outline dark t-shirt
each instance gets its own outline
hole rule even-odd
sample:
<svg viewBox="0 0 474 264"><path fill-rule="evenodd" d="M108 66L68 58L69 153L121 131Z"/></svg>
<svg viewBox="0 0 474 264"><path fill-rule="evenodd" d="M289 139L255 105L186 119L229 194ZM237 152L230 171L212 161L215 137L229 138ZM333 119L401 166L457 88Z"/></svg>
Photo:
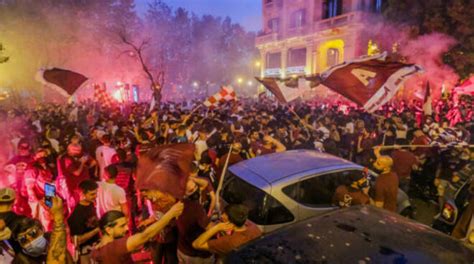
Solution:
<svg viewBox="0 0 474 264"><path fill-rule="evenodd" d="M82 235L91 231L98 227L98 219L96 214L96 210L93 204L86 206L79 204L74 208L73 214L72 212L71 216L67 219L70 230L71 236ZM98 234L81 244L80 247L81 249L87 246L91 246L100 239Z"/></svg>
<svg viewBox="0 0 474 264"><path fill-rule="evenodd" d="M183 201L184 203L184 209L182 215L177 219L178 235L178 249L183 253L188 256L206 258L210 257L212 255L208 252L204 251L200 251L193 248L192 244L194 240L206 230L206 228L210 221L203 207L199 203L199 201L192 201L187 199Z"/></svg>
<svg viewBox="0 0 474 264"><path fill-rule="evenodd" d="M375 187L375 201L384 202L384 209L394 212L398 211L397 210L397 196L398 192L399 180L397 174L393 172L389 172L391 173L382 174L377 177Z"/></svg>
<svg viewBox="0 0 474 264"><path fill-rule="evenodd" d="M116 164L117 166L118 174L116 178L116 184L122 188L128 193L133 190L132 181L132 177L134 169L134 167L132 163L127 162L123 162L123 163Z"/></svg>
<svg viewBox="0 0 474 264"><path fill-rule="evenodd" d="M370 202L368 195L364 194L361 190L350 188L344 185L340 185L342 186L337 187L332 200L333 200L333 204L337 205L340 207L349 207L353 205L369 204Z"/></svg>
<svg viewBox="0 0 474 264"><path fill-rule="evenodd" d="M99 248L94 249L91 255L92 259L98 263L105 264L133 264L133 261L131 255L128 251L126 245L128 237L122 237L124 238L117 239Z"/></svg>
<svg viewBox="0 0 474 264"><path fill-rule="evenodd" d="M416 156L412 153L408 151L400 150L397 149L392 152L393 165L393 169L397 174L401 180L402 179L409 178L411 174L412 168L417 162Z"/></svg>
<svg viewBox="0 0 474 264"><path fill-rule="evenodd" d="M233 250L250 241L255 239L261 235L261 232L256 225L248 221L247 221L245 225L246 226L246 230L242 232L234 232L230 235L222 236L216 239L210 240L208 241L209 251L222 257L227 254Z"/></svg>
<svg viewBox="0 0 474 264"><path fill-rule="evenodd" d="M63 155L63 156L59 158L61 169L62 172L65 177L65 180L69 191L72 192L77 189L79 185L82 181L90 178L88 169L86 168L83 169L81 174L77 176L73 173L80 168L81 162L79 158L77 157L71 157L67 155Z"/></svg>

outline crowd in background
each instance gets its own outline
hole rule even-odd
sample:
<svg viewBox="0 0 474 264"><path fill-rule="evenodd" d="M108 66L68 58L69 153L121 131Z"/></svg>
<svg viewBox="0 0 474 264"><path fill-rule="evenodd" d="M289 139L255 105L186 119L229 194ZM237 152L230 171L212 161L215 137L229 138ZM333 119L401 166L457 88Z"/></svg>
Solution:
<svg viewBox="0 0 474 264"><path fill-rule="evenodd" d="M469 98L456 103L442 100L434 105L434 114L425 116L420 102L400 102L389 104L372 114L345 104L297 103L287 106L265 100L258 102L247 100L225 103L212 110L193 102L163 104L160 110L150 111L148 104L137 104L106 109L90 102L66 105L45 104L33 109L15 109L0 111L1 140L0 161L4 169L0 182L4 196L0 198L0 217L11 232L9 247L14 251L18 263L42 263L46 258L46 241L36 241L40 233L55 233L63 223L68 235L68 242L76 246L70 252L73 258L88 264L91 258L106 263L121 259L103 259L114 251L94 250L97 245L108 244L107 239L121 238L130 233L128 241L115 245L118 251L133 252L159 233L155 242L161 246L151 245L155 263L178 261L182 263L213 263L212 255L221 256L235 248L236 244L206 242L223 230L244 228L254 238L259 234L248 222L246 208L240 205L231 205L225 213L227 220L214 227L207 226L215 214L216 192L224 165L229 155L229 165L258 156L293 149L312 149L344 158L374 170L374 165L379 155L389 156L393 163L390 168L398 176L399 187L410 195L419 191L441 203L445 192L453 182L459 181L459 171L473 162L473 152L466 145L474 143L474 107ZM152 197L135 188L137 161L141 155L156 146L174 143L190 143L195 145L195 162L191 170L192 185L187 187L187 194L194 203L179 204L165 209L157 216ZM64 207L57 204L52 208L61 208L64 221L50 213L51 209L45 203L45 183L53 183ZM435 147L397 147L374 150L374 146L389 146L430 145ZM175 228L164 228L180 214ZM120 229L118 219L126 219ZM41 245L31 248L32 240ZM187 208L194 208L190 217ZM454 145L446 150L445 145ZM248 240L240 237L242 243Z"/></svg>

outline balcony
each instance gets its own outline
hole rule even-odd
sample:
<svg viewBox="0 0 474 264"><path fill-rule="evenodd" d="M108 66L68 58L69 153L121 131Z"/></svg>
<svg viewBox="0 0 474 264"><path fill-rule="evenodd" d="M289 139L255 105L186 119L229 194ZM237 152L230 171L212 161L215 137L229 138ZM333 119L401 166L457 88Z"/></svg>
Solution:
<svg viewBox="0 0 474 264"><path fill-rule="evenodd" d="M332 28L337 27L338 27L361 21L363 14L362 12L349 12L351 13L342 14L342 15L318 21L315 22L313 28L314 32Z"/></svg>
<svg viewBox="0 0 474 264"><path fill-rule="evenodd" d="M279 35L278 32L274 32L270 33L266 33L268 34L262 33L261 35L257 36L256 41L256 45L258 46L267 43L276 41L279 39Z"/></svg>
<svg viewBox="0 0 474 264"><path fill-rule="evenodd" d="M295 37L304 36L324 30L356 23L361 21L364 15L367 16L367 13L363 12L355 11L356 12L351 12L338 16L326 19L315 21L313 25L309 25L307 24L301 27L293 28L288 28L285 34L276 32L270 33L261 33L256 39L256 46L258 46L269 43L277 41L284 39Z"/></svg>
<svg viewBox="0 0 474 264"><path fill-rule="evenodd" d="M289 38L301 36L311 33L312 32L309 32L310 27L306 25L304 25L304 26L292 28L288 29L286 36L286 38Z"/></svg>

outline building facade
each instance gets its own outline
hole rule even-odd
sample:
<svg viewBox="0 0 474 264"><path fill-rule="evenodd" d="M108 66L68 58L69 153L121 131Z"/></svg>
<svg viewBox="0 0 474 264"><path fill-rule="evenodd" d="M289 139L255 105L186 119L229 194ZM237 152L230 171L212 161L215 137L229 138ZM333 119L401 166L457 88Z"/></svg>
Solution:
<svg viewBox="0 0 474 264"><path fill-rule="evenodd" d="M263 30L256 40L256 47L260 50L261 62L261 77L284 77L299 75L309 75L322 72L331 66L356 57L367 54L367 40L363 33L367 18L381 12L382 6L382 0L262 0L263 10Z"/></svg>

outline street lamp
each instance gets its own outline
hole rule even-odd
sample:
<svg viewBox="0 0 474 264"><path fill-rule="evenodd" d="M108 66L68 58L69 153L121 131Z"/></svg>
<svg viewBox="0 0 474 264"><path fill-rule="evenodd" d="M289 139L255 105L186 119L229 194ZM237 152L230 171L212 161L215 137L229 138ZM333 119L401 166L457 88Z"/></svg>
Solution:
<svg viewBox="0 0 474 264"><path fill-rule="evenodd" d="M238 78L237 81L240 85L243 81L243 79L242 78Z"/></svg>
<svg viewBox="0 0 474 264"><path fill-rule="evenodd" d="M256 67L260 67L261 66L261 62L257 60L255 63L255 65Z"/></svg>
<svg viewBox="0 0 474 264"><path fill-rule="evenodd" d="M198 87L198 82L194 81L193 84L194 87Z"/></svg>

